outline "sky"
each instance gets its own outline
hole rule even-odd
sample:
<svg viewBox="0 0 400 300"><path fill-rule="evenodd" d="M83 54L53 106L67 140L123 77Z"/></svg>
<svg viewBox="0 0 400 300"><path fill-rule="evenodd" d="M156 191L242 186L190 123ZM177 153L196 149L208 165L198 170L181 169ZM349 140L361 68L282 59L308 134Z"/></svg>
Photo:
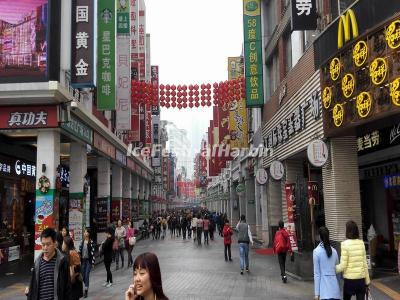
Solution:
<svg viewBox="0 0 400 300"><path fill-rule="evenodd" d="M220 82L228 79L227 62L228 57L241 56L243 40L243 29L242 0L145 0L146 6L146 31L151 34L151 65L159 65L159 72L160 84L195 84ZM174 122L178 127L187 130L193 153L199 152L201 140L205 135L212 115L212 107L201 107L190 109L161 109L161 119Z"/></svg>

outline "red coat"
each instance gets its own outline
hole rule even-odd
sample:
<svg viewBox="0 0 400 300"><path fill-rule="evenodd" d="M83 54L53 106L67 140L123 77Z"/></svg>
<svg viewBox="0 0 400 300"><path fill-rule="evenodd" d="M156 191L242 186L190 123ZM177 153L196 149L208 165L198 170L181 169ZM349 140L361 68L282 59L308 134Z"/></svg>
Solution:
<svg viewBox="0 0 400 300"><path fill-rule="evenodd" d="M231 237L233 234L233 232L229 225L224 225L223 232L224 241L224 245L227 245L232 243L232 241Z"/></svg>
<svg viewBox="0 0 400 300"><path fill-rule="evenodd" d="M278 253L277 248L276 250L277 244L276 246L276 241L278 237L278 235L282 235L283 239L285 240L286 248L284 252L290 252L292 251L289 234L285 228L281 229L279 229L276 233L274 239L274 245L273 247L274 253Z"/></svg>

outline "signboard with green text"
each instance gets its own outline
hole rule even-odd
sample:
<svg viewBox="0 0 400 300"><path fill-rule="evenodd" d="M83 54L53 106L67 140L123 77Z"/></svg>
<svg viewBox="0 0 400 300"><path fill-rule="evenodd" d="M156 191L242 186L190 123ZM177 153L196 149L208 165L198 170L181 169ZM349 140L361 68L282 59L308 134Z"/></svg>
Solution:
<svg viewBox="0 0 400 300"><path fill-rule="evenodd" d="M264 105L263 78L262 40L261 25L261 0L243 0L244 39L245 72L246 86L246 107L259 107Z"/></svg>
<svg viewBox="0 0 400 300"><path fill-rule="evenodd" d="M115 46L116 24L116 15L115 0L98 0L98 13L97 20L98 24L97 49L98 53L97 68L97 108L100 110L114 110L115 108L116 87L115 80Z"/></svg>

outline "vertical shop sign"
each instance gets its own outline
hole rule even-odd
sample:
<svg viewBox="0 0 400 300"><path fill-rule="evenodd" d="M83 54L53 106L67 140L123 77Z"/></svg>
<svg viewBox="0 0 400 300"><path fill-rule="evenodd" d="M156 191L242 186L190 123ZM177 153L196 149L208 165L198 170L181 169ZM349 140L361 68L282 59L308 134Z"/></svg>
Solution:
<svg viewBox="0 0 400 300"><path fill-rule="evenodd" d="M98 0L98 11L97 20L98 24L97 47L98 54L97 55L98 59L97 66L97 86L98 90L97 95L97 108L100 110L114 110L115 108L116 85L115 80L115 47L116 17L115 0Z"/></svg>
<svg viewBox="0 0 400 300"><path fill-rule="evenodd" d="M139 104L139 113L140 131L140 142L139 147L143 147L145 145L146 141L146 108L147 104L142 104Z"/></svg>
<svg viewBox="0 0 400 300"><path fill-rule="evenodd" d="M309 205L318 205L319 203L318 182L309 181L307 184L308 197L308 201Z"/></svg>
<svg viewBox="0 0 400 300"><path fill-rule="evenodd" d="M262 46L261 23L261 0L243 0L244 39L245 72L246 84L246 103L247 107L258 107L263 106L264 102L263 87L263 69Z"/></svg>
<svg viewBox="0 0 400 300"><path fill-rule="evenodd" d="M151 66L151 83L154 85L158 88L159 84L159 66L153 66L155 65ZM160 110L159 105L152 105L152 115L159 115ZM157 103L159 103L159 98L158 100L159 95L157 91Z"/></svg>
<svg viewBox="0 0 400 300"><path fill-rule="evenodd" d="M71 83L74 88L89 87L94 87L94 9L93 0L72 0L72 14L71 23L72 27L71 32Z"/></svg>
<svg viewBox="0 0 400 300"><path fill-rule="evenodd" d="M84 206L83 193L71 193L69 203L69 231L72 237L74 242L75 248L79 247L79 246L82 241L83 236L84 220L83 210Z"/></svg>
<svg viewBox="0 0 400 300"><path fill-rule="evenodd" d="M248 121L246 103L245 99L238 100L240 101L235 100L229 103L229 136L231 149L234 148L248 148ZM243 76L243 63L241 57L229 57L228 60L228 80L236 79Z"/></svg>
<svg viewBox="0 0 400 300"><path fill-rule="evenodd" d="M289 234L291 244L293 252L298 250L297 242L297 238L295 224L296 216L295 218L296 213L296 209L295 188L295 184L291 183L293 184L285 184L285 191L287 206L288 223L284 224Z"/></svg>
<svg viewBox="0 0 400 300"><path fill-rule="evenodd" d="M139 12L139 5L138 0L130 0L130 38L131 48L130 46L131 52L131 79L134 80L138 80L138 40L139 32L138 34L139 26L139 20L138 16Z"/></svg>
<svg viewBox="0 0 400 300"><path fill-rule="evenodd" d="M143 81L144 80L146 79L146 70L145 72L146 64L146 58L145 60L146 52L146 15L145 13L146 9L144 0L139 0L139 13L138 42L138 66L139 80Z"/></svg>
<svg viewBox="0 0 400 300"><path fill-rule="evenodd" d="M317 29L317 19L316 0L292 0L291 3L292 10L291 13L291 21L292 31L301 30L313 30Z"/></svg>
<svg viewBox="0 0 400 300"><path fill-rule="evenodd" d="M116 110L116 130L120 132L125 132L131 129L131 57L130 55L131 39L129 35L130 29L129 15L130 7L129 2L122 0L117 3L117 87Z"/></svg>
<svg viewBox="0 0 400 300"><path fill-rule="evenodd" d="M152 142L152 114L151 105L147 104L146 103L145 118L145 146L151 146Z"/></svg>
<svg viewBox="0 0 400 300"><path fill-rule="evenodd" d="M95 219L97 223L97 231L100 232L106 232L109 221L109 198L107 197L101 197L103 198L98 198L96 199L95 208Z"/></svg>
<svg viewBox="0 0 400 300"><path fill-rule="evenodd" d="M146 62L145 71L145 81L147 82L151 82L151 67L150 44L150 34L147 34L146 32L146 37L145 60L145 64Z"/></svg>

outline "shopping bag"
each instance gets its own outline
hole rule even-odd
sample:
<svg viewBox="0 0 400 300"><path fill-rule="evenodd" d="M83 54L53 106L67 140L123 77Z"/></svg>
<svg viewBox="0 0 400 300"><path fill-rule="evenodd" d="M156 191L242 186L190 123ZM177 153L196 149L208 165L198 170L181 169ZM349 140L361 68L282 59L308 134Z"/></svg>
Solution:
<svg viewBox="0 0 400 300"><path fill-rule="evenodd" d="M136 237L130 237L128 243L129 241L129 245L131 246L134 246L136 243Z"/></svg>

